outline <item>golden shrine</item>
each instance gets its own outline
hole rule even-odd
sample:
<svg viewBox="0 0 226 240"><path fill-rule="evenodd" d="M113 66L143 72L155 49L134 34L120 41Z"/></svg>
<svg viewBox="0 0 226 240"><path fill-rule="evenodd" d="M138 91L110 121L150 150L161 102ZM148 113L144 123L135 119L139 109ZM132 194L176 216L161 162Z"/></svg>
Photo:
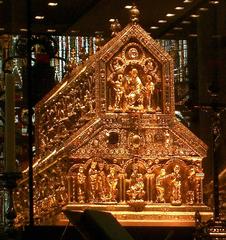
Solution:
<svg viewBox="0 0 226 240"><path fill-rule="evenodd" d="M70 70L62 81L37 104L35 110L36 126L35 130L36 140L36 153L33 167L34 195L34 216L36 224L61 224L66 222L66 218L62 213L62 209L67 209L75 211L91 208L109 211L124 225L160 225L193 226L195 221L194 216L197 209L205 219L210 217L209 209L203 204L203 187L202 182L204 177L202 162L207 153L207 146L199 139L175 117L173 62L172 58L141 27L137 22L136 16L127 26L79 66L75 66L72 59L70 63ZM18 222L26 222L28 218L28 172L24 170L24 176L15 195L17 204Z"/></svg>

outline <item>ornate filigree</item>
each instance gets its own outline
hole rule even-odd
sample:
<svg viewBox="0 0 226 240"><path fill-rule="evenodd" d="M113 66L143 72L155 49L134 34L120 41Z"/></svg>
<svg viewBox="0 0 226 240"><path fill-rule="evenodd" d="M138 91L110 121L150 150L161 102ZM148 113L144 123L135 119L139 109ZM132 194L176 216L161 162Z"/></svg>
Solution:
<svg viewBox="0 0 226 240"><path fill-rule="evenodd" d="M95 84L94 80L93 73L87 73L79 77L72 83L65 87L63 95L61 91L55 97L51 97L42 107L37 114L36 120L38 128L37 141L36 141L38 153L43 157L51 151L55 147L59 147L65 139L69 138L72 133L80 128L89 121L95 112L95 103L94 99L95 95ZM72 124L75 122L77 124Z"/></svg>
<svg viewBox="0 0 226 240"><path fill-rule="evenodd" d="M151 57L151 55L145 51L141 45L134 41L129 43L124 47L120 53L113 57L113 58L110 62L109 67L110 73L108 79L107 90L107 94L108 110L111 112L152 112L161 111L162 107L162 86L160 78L161 72L161 68L159 63Z"/></svg>

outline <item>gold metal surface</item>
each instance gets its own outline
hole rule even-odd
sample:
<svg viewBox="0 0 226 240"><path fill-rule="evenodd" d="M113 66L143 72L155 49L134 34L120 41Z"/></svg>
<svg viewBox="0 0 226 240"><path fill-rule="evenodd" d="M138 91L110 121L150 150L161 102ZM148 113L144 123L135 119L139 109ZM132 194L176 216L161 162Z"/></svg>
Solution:
<svg viewBox="0 0 226 240"><path fill-rule="evenodd" d="M38 103L35 109L36 119L36 154L33 168L34 174L34 205L35 223L40 224L55 224L65 222L64 217L61 213L62 207L73 210L83 210L87 208L95 208L112 212L123 225L172 225L178 223L189 226L194 224L194 214L197 209L204 215L210 215L209 209L203 204L203 188L202 183L204 176L202 165L202 159L206 157L207 149L206 145L200 140L175 117L173 67L173 62L171 58L137 23L138 12L134 10L132 22L106 44L100 48L98 52L79 66L72 67L63 81ZM26 222L28 218L27 183L27 171L24 171L24 177L16 194L18 215L18 222Z"/></svg>

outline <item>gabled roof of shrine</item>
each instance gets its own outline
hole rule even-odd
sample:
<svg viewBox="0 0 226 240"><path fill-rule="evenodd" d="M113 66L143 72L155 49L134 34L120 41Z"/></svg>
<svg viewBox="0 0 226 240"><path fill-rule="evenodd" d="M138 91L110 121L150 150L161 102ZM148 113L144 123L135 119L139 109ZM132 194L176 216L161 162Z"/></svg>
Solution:
<svg viewBox="0 0 226 240"><path fill-rule="evenodd" d="M116 52L131 39L134 39L140 43L145 48L152 51L153 56L161 63L163 63L167 61L172 61L172 57L153 39L139 24L130 23L121 31L113 38L106 43L100 50L97 54L97 58L99 58L105 61L109 60L110 56L111 58L111 53L115 53Z"/></svg>
<svg viewBox="0 0 226 240"><path fill-rule="evenodd" d="M154 57L161 63L167 62L168 61L173 62L172 58L147 32L138 24L130 23L121 31L117 35L111 39L103 46L95 54L90 56L84 63L78 66L74 67L70 73L66 74L62 81L55 86L47 95L43 97L43 99L38 102L36 106L37 109L42 105L46 103L58 94L63 93L64 89L69 85L71 81L73 81L82 74L89 71L89 69L94 67L97 62L101 60L108 61L112 56L117 51L129 41L129 39L134 39L146 48L151 50Z"/></svg>
<svg viewBox="0 0 226 240"><path fill-rule="evenodd" d="M168 100L164 97L164 105L167 100L171 110L167 110L166 105L162 110L162 112L148 113L139 113L143 119L150 119L150 125L154 123L154 127L158 128L158 123L163 127L170 129L176 138L180 139L183 145L194 151L194 154L201 158L206 157L207 148L205 144L187 128L183 124L176 120L174 112L174 91L173 68L173 61L171 57L140 25L136 23L133 23L128 25L113 38L103 46L98 51L82 64L74 69L64 77L63 81L54 88L36 105L37 123L37 127L36 131L37 135L41 133L45 135L46 128L41 126L46 122L40 122L45 115L54 111L54 108L63 97L73 98L74 84L80 80L80 84L84 84L83 79L87 78L92 73L96 85L94 97L97 105L97 101L100 101L100 107L103 101L98 99L101 91L101 71L109 66L109 62L113 59L118 52L123 51L124 46L131 42L141 45L145 51L149 54L162 66L168 64L168 75L161 73L161 81L165 81L164 84L163 90L168 92L167 96ZM52 159L52 157L62 153L67 149L76 148L83 146L94 136L100 132L105 128L106 120L104 116L107 112L107 109L104 114L100 114L96 111L90 116L89 112L85 112L84 116L89 116L84 120L84 124L79 127L76 126L74 119L72 122L76 127L67 132L64 126L59 134L65 133L59 142L57 134L55 139L47 136L46 146L50 142L54 145L47 150L52 152L48 155L44 154L42 158ZM54 121L51 125L55 126L58 122L58 117L55 113L54 117L50 117ZM37 149L40 147L43 136L38 136L37 141L38 139ZM122 114L121 113L111 112L114 116ZM107 75L105 72L104 81L107 82ZM62 112L63 116L63 120L67 117L64 112ZM103 68L100 67L101 63L105 64ZM36 158L40 158L39 153ZM49 151L43 150L44 153ZM75 103L73 103L68 102L72 105ZM60 111L64 109L57 109ZM168 122L166 125L164 121Z"/></svg>

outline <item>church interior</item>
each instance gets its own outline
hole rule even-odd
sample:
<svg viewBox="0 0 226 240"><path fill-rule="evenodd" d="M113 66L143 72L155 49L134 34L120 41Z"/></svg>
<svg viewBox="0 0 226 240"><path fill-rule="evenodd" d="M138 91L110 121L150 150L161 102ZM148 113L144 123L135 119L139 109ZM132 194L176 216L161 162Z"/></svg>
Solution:
<svg viewBox="0 0 226 240"><path fill-rule="evenodd" d="M226 240L226 91L226 2L222 0L149 0L56 0L52 1L36 0L13 1L0 0L0 225L0 239L37 240L43 239L78 240L95 240L99 239L114 240L205 240Z"/></svg>

